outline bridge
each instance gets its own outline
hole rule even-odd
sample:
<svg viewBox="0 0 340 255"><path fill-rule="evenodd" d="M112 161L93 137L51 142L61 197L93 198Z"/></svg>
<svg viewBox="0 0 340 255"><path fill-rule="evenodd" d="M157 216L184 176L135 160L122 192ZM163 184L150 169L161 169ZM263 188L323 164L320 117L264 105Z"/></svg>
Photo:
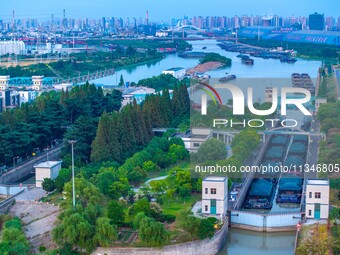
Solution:
<svg viewBox="0 0 340 255"><path fill-rule="evenodd" d="M104 77L113 75L115 73L115 69L111 67L111 69L100 70L83 75L79 75L75 77L73 77L65 78L55 72L56 76L57 77L44 77L43 80L43 86L46 87L52 87L55 85L66 83L76 83L74 84L82 83L96 79ZM10 87L28 87L33 85L32 77L14 77L9 79L8 83Z"/></svg>
<svg viewBox="0 0 340 255"><path fill-rule="evenodd" d="M187 25L183 24L183 20L180 20L176 25L176 26L172 28L172 32L186 32L188 34L195 34L199 33L206 32L206 30L204 30L198 27L191 25Z"/></svg>

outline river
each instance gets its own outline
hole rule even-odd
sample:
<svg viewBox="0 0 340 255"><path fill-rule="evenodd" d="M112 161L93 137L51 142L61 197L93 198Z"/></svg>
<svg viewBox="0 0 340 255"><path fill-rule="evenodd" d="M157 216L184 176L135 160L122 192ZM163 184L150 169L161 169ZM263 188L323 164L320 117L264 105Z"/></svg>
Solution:
<svg viewBox="0 0 340 255"><path fill-rule="evenodd" d="M227 241L227 245L217 254L220 255L293 255L294 251L295 237L295 233L293 232L269 233L261 232L255 232L244 230L229 228Z"/></svg>
<svg viewBox="0 0 340 255"><path fill-rule="evenodd" d="M240 78L290 78L292 73L309 73L312 78L316 78L318 69L322 64L322 62L318 60L307 60L298 58L298 61L294 64L282 63L276 59L265 59L253 57L256 63L252 66L242 64L240 59L235 56L239 53L224 51L218 45L216 40L203 40L199 41L189 41L193 47L193 51L210 52L214 52L232 59L232 66L206 72L213 78L226 76L226 73L233 74ZM147 78L161 74L163 70L175 67L191 68L198 64L199 60L197 59L186 59L178 57L177 54L168 54L163 60L134 66L117 71L114 75L93 80L95 84L114 85L119 83L120 75L123 75L124 81L137 82L141 79ZM206 47L206 49L201 48Z"/></svg>

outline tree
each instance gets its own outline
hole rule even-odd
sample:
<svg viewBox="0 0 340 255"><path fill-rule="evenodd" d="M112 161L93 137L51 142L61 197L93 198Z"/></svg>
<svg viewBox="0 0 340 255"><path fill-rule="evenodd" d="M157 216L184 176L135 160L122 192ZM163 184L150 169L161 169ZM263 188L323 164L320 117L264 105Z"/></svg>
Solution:
<svg viewBox="0 0 340 255"><path fill-rule="evenodd" d="M211 238L214 234L215 230L214 229L214 224L208 219L204 219L200 220L197 231L198 235L198 238L203 239L207 238L207 237Z"/></svg>
<svg viewBox="0 0 340 255"><path fill-rule="evenodd" d="M101 198L102 196L99 190L95 185L83 178L75 178L76 194L76 203L80 203L85 209L89 204L93 204L97 205L100 204ZM72 182L69 182L65 184L65 188L64 188L66 199L64 205L65 207L71 206L72 202Z"/></svg>
<svg viewBox="0 0 340 255"><path fill-rule="evenodd" d="M129 208L129 215L133 215L133 216L140 212L144 212L146 216L150 215L150 203L147 198L143 198L139 200L133 205Z"/></svg>
<svg viewBox="0 0 340 255"><path fill-rule="evenodd" d="M50 178L44 178L42 183L42 187L45 191L50 192L54 190L56 188L55 181Z"/></svg>
<svg viewBox="0 0 340 255"><path fill-rule="evenodd" d="M68 244L79 247L84 249L88 252L91 252L93 248L93 241L92 243L94 232L94 227L79 213L74 213L66 217L64 217L60 225L55 228L52 233L53 235L53 239L57 244L62 245Z"/></svg>
<svg viewBox="0 0 340 255"><path fill-rule="evenodd" d="M121 73L120 80L120 81L118 85L122 87L125 85L123 77L123 76Z"/></svg>
<svg viewBox="0 0 340 255"><path fill-rule="evenodd" d="M137 213L133 221L133 225L134 229L138 230L139 229L141 220L146 217L145 213L144 212L140 212L138 213Z"/></svg>
<svg viewBox="0 0 340 255"><path fill-rule="evenodd" d="M114 200L113 200L109 202L107 212L108 218L110 218L112 223L116 225L124 221L125 215L123 206L118 203L118 201Z"/></svg>
<svg viewBox="0 0 340 255"><path fill-rule="evenodd" d="M21 221L17 218L13 219L5 222L4 227L2 233L2 239L0 243L0 254L11 254L15 255L28 254L30 247L29 249L29 244L22 230L22 225Z"/></svg>
<svg viewBox="0 0 340 255"><path fill-rule="evenodd" d="M166 230L163 224L155 221L154 219L147 217L145 217L141 219L139 228L138 233L139 238L148 246L154 246L158 247L164 245L167 241L169 238L169 234Z"/></svg>
<svg viewBox="0 0 340 255"><path fill-rule="evenodd" d="M185 231L189 233L192 239L197 236L198 229L199 223L200 225L200 220L196 218L193 216L188 216L183 223L182 226Z"/></svg>
<svg viewBox="0 0 340 255"><path fill-rule="evenodd" d="M204 142L199 148L197 152L197 160L202 163L208 161L215 161L225 159L227 155L226 145L223 142L213 138Z"/></svg>
<svg viewBox="0 0 340 255"><path fill-rule="evenodd" d="M109 247L111 245L118 239L117 227L115 225L111 225L110 223L110 219L103 217L99 217L96 222L95 233L93 240L95 246Z"/></svg>

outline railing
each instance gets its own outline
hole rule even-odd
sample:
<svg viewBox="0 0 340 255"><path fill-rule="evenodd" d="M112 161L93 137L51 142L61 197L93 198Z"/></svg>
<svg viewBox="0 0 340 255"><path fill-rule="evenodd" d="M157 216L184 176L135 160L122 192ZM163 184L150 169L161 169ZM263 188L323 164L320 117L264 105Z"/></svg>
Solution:
<svg viewBox="0 0 340 255"><path fill-rule="evenodd" d="M13 202L14 200L15 202L15 197L19 195L25 191L24 189L20 191L11 197L4 200L5 201L0 202L0 213L5 213L8 208Z"/></svg>

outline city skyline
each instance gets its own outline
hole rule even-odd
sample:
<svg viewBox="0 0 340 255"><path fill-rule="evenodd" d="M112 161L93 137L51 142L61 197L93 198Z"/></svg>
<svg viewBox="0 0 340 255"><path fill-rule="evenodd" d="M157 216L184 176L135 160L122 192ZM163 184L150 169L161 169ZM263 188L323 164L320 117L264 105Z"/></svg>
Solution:
<svg viewBox="0 0 340 255"><path fill-rule="evenodd" d="M330 0L327 5L320 6L319 2L303 0L298 2L291 0L283 2L275 2L264 0L251 1L247 0L231 0L227 1L223 0L215 0L209 1L209 5L203 0L196 0L193 7L193 1L165 0L161 2L157 2L154 0L130 0L122 2L114 1L100 0L96 1L97 5L95 7L92 2L76 0L72 1L61 0L57 2L51 2L47 5L43 0L32 0L29 5L23 0L16 0L15 2L7 0L3 0L0 12L0 19L5 20L12 20L12 11L15 10L15 19L34 18L41 20L46 20L50 18L52 13L56 18L63 16L63 9L66 9L66 17L83 18L118 17L145 17L147 10L149 13L149 20L157 22L167 22L173 18L182 18L185 16L203 16L268 15L273 14L288 17L294 15L295 17L308 15L315 12L323 13L327 16L331 16L336 17L340 15L340 11L333 7L337 5L337 0Z"/></svg>

